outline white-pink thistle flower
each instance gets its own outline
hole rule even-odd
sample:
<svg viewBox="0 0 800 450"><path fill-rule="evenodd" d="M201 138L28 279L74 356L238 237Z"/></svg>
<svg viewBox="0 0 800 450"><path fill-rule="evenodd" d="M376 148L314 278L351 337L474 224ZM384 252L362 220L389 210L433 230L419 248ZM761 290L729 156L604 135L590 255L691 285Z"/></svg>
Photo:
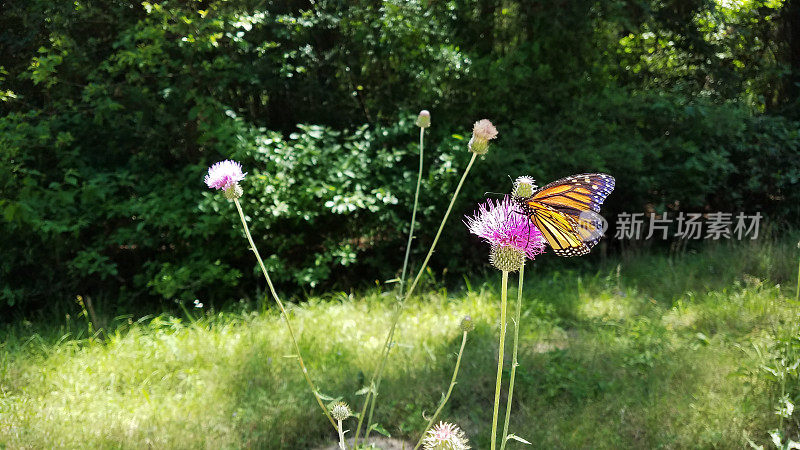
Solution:
<svg viewBox="0 0 800 450"><path fill-rule="evenodd" d="M482 155L488 152L489 141L497 137L498 131L490 121L486 119L482 119L474 124L472 136L468 144L469 149L474 153Z"/></svg>
<svg viewBox="0 0 800 450"><path fill-rule="evenodd" d="M238 183L244 179L246 174L242 172L242 167L240 163L232 160L225 160L214 164L209 168L208 173L205 177L204 180L208 187L210 188L224 191L226 198L230 199L239 198L242 194L242 190Z"/></svg>
<svg viewBox="0 0 800 450"><path fill-rule="evenodd" d="M467 438L462 430L457 426L453 424L444 422L440 422L427 432L423 441L423 450L466 450L470 449Z"/></svg>

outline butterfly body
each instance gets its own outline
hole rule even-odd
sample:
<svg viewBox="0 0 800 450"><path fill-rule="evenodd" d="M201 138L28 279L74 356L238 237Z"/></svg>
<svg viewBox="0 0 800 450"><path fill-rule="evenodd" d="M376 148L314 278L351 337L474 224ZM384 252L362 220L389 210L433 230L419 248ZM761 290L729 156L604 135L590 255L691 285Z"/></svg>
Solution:
<svg viewBox="0 0 800 450"><path fill-rule="evenodd" d="M530 197L517 197L516 199L523 211L542 233L556 255L567 257L586 255L603 235L604 220L599 216L600 206L615 187L615 179L608 174L590 173L569 176L556 181L534 191Z"/></svg>

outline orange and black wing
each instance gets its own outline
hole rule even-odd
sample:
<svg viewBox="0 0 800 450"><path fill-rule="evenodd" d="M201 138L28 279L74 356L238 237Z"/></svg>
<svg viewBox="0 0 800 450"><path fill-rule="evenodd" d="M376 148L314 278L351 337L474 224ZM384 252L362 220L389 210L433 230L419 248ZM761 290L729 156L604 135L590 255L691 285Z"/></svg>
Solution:
<svg viewBox="0 0 800 450"><path fill-rule="evenodd" d="M614 190L615 179L607 174L581 174L566 177L551 183L536 191L526 202L531 219L540 230L558 256L575 256L587 254L602 236L604 222L599 215L600 207L609 194Z"/></svg>
<svg viewBox="0 0 800 450"><path fill-rule="evenodd" d="M601 205L615 187L615 178L606 174L594 173L592 174L582 174L566 177L551 183L536 191L530 199L551 207L559 211L577 218L584 210L599 213Z"/></svg>
<svg viewBox="0 0 800 450"><path fill-rule="evenodd" d="M566 257L583 255L588 253L590 248L584 240L581 234L581 228L577 222L570 216L559 212L549 207L537 202L529 201L527 205L531 208L531 213L530 217L535 226L540 230L543 236L551 247L556 255Z"/></svg>

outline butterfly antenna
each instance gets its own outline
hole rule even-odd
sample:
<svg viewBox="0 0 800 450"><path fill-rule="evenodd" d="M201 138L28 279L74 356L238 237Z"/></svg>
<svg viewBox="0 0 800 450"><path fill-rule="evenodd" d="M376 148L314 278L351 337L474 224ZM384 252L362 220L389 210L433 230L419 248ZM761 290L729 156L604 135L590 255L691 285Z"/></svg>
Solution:
<svg viewBox="0 0 800 450"><path fill-rule="evenodd" d="M506 195L505 193L500 193L490 192L488 191L484 193L484 196L489 195Z"/></svg>

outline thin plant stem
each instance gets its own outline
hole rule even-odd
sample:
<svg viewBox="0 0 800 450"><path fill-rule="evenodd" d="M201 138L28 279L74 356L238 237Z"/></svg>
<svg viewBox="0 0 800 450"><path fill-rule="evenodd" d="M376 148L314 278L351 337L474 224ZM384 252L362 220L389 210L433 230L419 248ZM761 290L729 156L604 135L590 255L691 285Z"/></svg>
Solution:
<svg viewBox="0 0 800 450"><path fill-rule="evenodd" d="M339 448L342 450L346 450L344 434L342 423L342 420L337 420L338 424L338 429L337 429L339 436Z"/></svg>
<svg viewBox="0 0 800 450"><path fill-rule="evenodd" d="M418 204L418 200L420 189L423 170L423 150L424 127L420 127L419 156L419 165L418 176L415 193L410 228L404 260L401 273L400 284L400 294L402 297L406 276L407 268L413 236L416 215Z"/></svg>
<svg viewBox="0 0 800 450"><path fill-rule="evenodd" d="M384 344L381 360L377 366L376 370L370 380L370 388L365 397L355 435L354 443L354 447L357 446L360 432L364 416L366 412L370 399L376 396L379 388L382 375L391 347L391 343L406 300L413 294L414 290L422 276L433 253L454 204L468 174L478 155L474 152L458 184L428 252L417 274L408 289L403 295L402 299L397 305L390 329ZM367 429L365 433L365 438L368 438L370 430L367 423Z"/></svg>
<svg viewBox="0 0 800 450"><path fill-rule="evenodd" d="M501 450L506 446L512 406L516 369L518 365L518 348L522 298L524 275L524 261L519 270L519 277L516 308L514 322L514 331L512 357L512 363L510 375L509 388L506 407L505 419L501 444Z"/></svg>
<svg viewBox="0 0 800 450"><path fill-rule="evenodd" d="M799 301L800 301L800 258L798 261L798 278L796 292L796 300Z"/></svg>
<svg viewBox="0 0 800 450"><path fill-rule="evenodd" d="M387 358L382 357L380 364L382 364L378 371L378 377L375 382L373 394L372 400L369 404L369 412L366 423L367 429L365 432L365 442L368 438L371 431L369 428L372 423L375 405L379 387L382 379L382 374L388 358L388 349L383 349L386 353ZM396 305L395 317L402 313L400 305ZM393 316L393 322L396 320ZM401 293L402 291L402 284L401 286Z"/></svg>
<svg viewBox="0 0 800 450"><path fill-rule="evenodd" d="M405 285L407 268L413 236L416 218L416 214L418 206L418 200L420 189L423 170L423 157L424 127L420 127L419 158L419 165L418 176L415 193L410 228L399 285L399 295L402 299L403 290ZM374 412L375 402L374 400L370 403L369 412L367 419L367 427L369 427L372 421ZM377 390L380 384L380 379L378 379L375 388L377 395ZM369 438L369 430L365 433L365 438ZM382 373L384 367L380 367L379 372ZM382 359L382 364L385 364L385 359Z"/></svg>
<svg viewBox="0 0 800 450"><path fill-rule="evenodd" d="M268 285L270 291L282 314L296 352L297 360L302 371L303 375L319 406L335 429L340 430L333 418L323 403L318 393L318 390L312 380L305 365L292 327L287 313L282 302L276 292L260 255L252 238L242 209L238 199L234 198L234 202L237 208L247 238L259 264Z"/></svg>
<svg viewBox="0 0 800 450"><path fill-rule="evenodd" d="M456 383L457 376L466 342L468 331L463 331L461 347L460 348L449 388L445 396L440 403L437 409L429 421L418 442L414 448L416 450L422 445L425 435L438 417L447 402Z"/></svg>
<svg viewBox="0 0 800 450"><path fill-rule="evenodd" d="M506 328L506 312L508 272L503 270L502 275L500 326L500 335L498 351L498 366L497 370L494 403L491 438L491 450L496 449L496 442L498 415L500 403L500 394L502 379L502 373L504 358L504 351Z"/></svg>
<svg viewBox="0 0 800 450"><path fill-rule="evenodd" d="M780 405L781 411L780 409L781 414L779 414L779 429L782 436L783 433L783 422L784 416L783 411L786 406L784 401L786 380L786 368L785 363L781 360L781 394L780 401L782 404Z"/></svg>

